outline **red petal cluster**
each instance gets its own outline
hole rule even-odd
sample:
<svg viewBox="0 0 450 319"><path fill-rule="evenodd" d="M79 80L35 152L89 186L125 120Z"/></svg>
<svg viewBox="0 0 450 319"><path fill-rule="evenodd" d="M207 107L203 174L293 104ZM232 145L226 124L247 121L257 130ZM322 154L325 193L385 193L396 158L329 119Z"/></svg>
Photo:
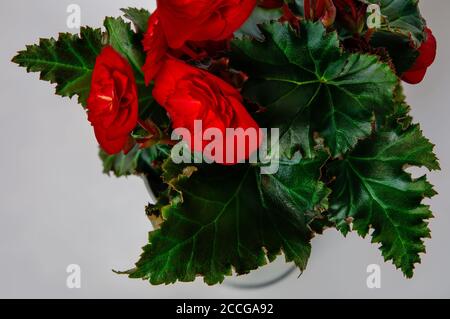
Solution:
<svg viewBox="0 0 450 319"><path fill-rule="evenodd" d="M411 69L410 69L402 75L402 79L406 82L412 84L417 84L421 82L424 78L426 74L427 70L434 62L436 57L437 47L437 43L436 39L433 34L431 29L426 28L426 39L422 44L419 49L419 55L417 59Z"/></svg>
<svg viewBox="0 0 450 319"><path fill-rule="evenodd" d="M227 128L255 129L259 132L259 127L249 114L243 105L243 100L238 90L223 80L201 69L191 66L179 59L186 55L194 59L202 58L192 48L198 48L207 54L212 50L227 47L222 42L231 38L233 34L248 18L257 4L257 0L217 0L213 1L195 0L157 0L157 9L149 19L148 28L143 43L147 56L143 69L147 84L154 80L154 90L153 94L157 102L166 109L171 119L173 128L185 128L190 131L192 138L187 141L193 151L202 152L208 143L203 142L198 145L193 142L203 132L197 132L194 124L196 120L202 120L204 130L211 128L219 129L225 137ZM261 141L244 145L234 145L244 150L241 157L235 148L234 159L226 158L227 150L226 138L223 144L216 149L215 159L220 158L219 164L233 164L246 159L257 150Z"/></svg>
<svg viewBox="0 0 450 319"><path fill-rule="evenodd" d="M219 130L224 138L223 140L218 140L215 157L220 159L217 163L226 164L235 164L250 157L259 147L261 140L240 144L235 139L235 135L230 135L226 133L227 128L239 128L245 130L252 128L259 134L259 128L257 124L247 111L243 105L243 100L238 90L219 78L206 71L196 68L174 58L169 58L155 79L153 95L158 103L166 109L172 121L173 128L186 128L190 133L190 138L185 140L193 151L202 152L210 142L203 140L202 134L210 128ZM234 145L234 155L232 159L227 159L227 145ZM202 131L197 131L195 120L202 120ZM195 139L202 138L201 143L195 143ZM240 155L238 149L242 150Z"/></svg>
<svg viewBox="0 0 450 319"><path fill-rule="evenodd" d="M154 80L154 96L158 103L168 111L174 128L187 128L194 139L197 133L194 123L197 119L203 121L203 129L216 128L226 136L227 128L255 129L259 132L259 127L243 105L243 100L238 90L230 84L243 81L225 81L227 72L217 72L220 78L203 69L192 66L182 60L187 56L191 59L200 59L206 56L212 56L214 52L227 49L228 40L233 34L249 17L256 5L266 8L283 8L284 14L282 20L297 24L298 20L283 0L217 0L212 2L203 0L157 0L158 8L149 18L147 31L143 40L144 49L147 55L143 70L147 84ZM94 128L95 134L100 145L107 153L112 154L128 150L132 141L130 134L138 123L138 100L136 83L131 65L111 47L107 45L97 58L92 78L91 90L87 105L89 120ZM366 5L358 1L350 0L304 0L305 19L320 20L326 26L330 26L337 17L348 29L359 33L364 20ZM402 75L404 81L415 84L423 80L428 67L435 61L437 44L431 30L427 28L425 40L418 50L419 55L412 68ZM227 147L225 142L217 151L222 154L222 164L234 164L248 157L258 149L261 142L258 138L258 143L242 145L244 152L231 160L226 158ZM207 143L196 144L191 140L187 140L193 151L203 151Z"/></svg>
<svg viewBox="0 0 450 319"><path fill-rule="evenodd" d="M133 71L127 60L121 57L111 46L105 47L97 58L92 78L90 95L87 102L88 118L94 128L95 134L98 141L103 150L110 154L116 154L123 150L127 152L127 145L129 140L130 132L136 127L138 119L138 101L136 83Z"/></svg>
<svg viewBox="0 0 450 319"><path fill-rule="evenodd" d="M195 59L195 54L190 48L189 43L201 43L215 41L221 41L230 39L235 31L246 22L256 5L256 0L217 0L213 1L195 0L157 0L157 10L154 12L149 21L149 27L143 42L147 57L144 70L147 83L153 79L161 66L161 61L169 55L176 56L186 53Z"/></svg>

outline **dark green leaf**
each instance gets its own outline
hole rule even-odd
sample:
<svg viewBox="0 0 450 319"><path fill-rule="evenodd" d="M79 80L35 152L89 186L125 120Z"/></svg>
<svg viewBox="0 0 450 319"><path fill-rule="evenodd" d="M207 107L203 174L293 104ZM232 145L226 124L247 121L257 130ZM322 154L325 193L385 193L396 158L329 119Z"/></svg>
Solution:
<svg viewBox="0 0 450 319"><path fill-rule="evenodd" d="M307 224L315 208L325 206L327 192L320 180L320 169L327 157L321 156L314 160L308 160L282 165L278 174L272 177L260 176L257 168L245 165L230 166L208 165L196 167L177 165L171 162L166 163L165 180L174 191L169 205L165 196L163 204L157 206L165 220L161 228L150 234L150 244L146 246L137 267L131 271L131 277L148 279L152 284L172 283L178 281L193 281L197 275L203 276L206 283L215 284L223 281L224 276L231 275L233 269L240 274L244 274L275 259L283 251L287 261L293 261L302 271L306 266L310 251L309 241L312 234ZM293 200L292 206L284 202L285 199Z"/></svg>
<svg viewBox="0 0 450 319"><path fill-rule="evenodd" d="M160 129L164 130L170 128L170 121L166 110L155 101L153 100L151 88L147 88L141 87L143 89L143 93L140 96L140 115L139 115L142 120L151 119Z"/></svg>
<svg viewBox="0 0 450 319"><path fill-rule="evenodd" d="M25 51L20 51L13 61L21 66L26 67L28 72L40 72L40 79L56 84L56 94L63 96L72 97L77 94L79 103L85 106L89 95L92 73L96 59L102 48L101 33L100 29L81 28L80 36L66 33L60 33L58 40L52 39L41 39L38 45L29 45Z"/></svg>
<svg viewBox="0 0 450 319"><path fill-rule="evenodd" d="M170 153L168 147L163 145L156 145L145 149L140 149L136 146L127 154L121 153L114 155L108 155L102 150L100 150L100 157L103 162L104 173L108 174L112 173L117 177L141 174L148 174L153 173L152 162L156 160L164 161Z"/></svg>
<svg viewBox="0 0 450 319"><path fill-rule="evenodd" d="M132 22L135 27L137 33L145 33L148 27L148 21L150 17L150 13L148 10L135 8L127 8L125 9L121 9L122 12L124 12L124 16L129 20Z"/></svg>
<svg viewBox="0 0 450 319"><path fill-rule="evenodd" d="M383 16L381 28L376 30L371 39L371 45L377 48L382 48L387 50L396 68L398 74L401 74L409 69L414 63L418 55L417 49L423 41L425 36L424 34L425 22L420 13L418 6L418 0L365 0L365 2L380 5L381 13Z"/></svg>
<svg viewBox="0 0 450 319"><path fill-rule="evenodd" d="M411 107L406 103L406 97L403 91L403 87L400 83L395 91L394 98L394 107L392 113L386 118L384 122L377 123L378 129L383 130L383 128L389 128L393 130L407 130L411 126L413 121L412 117L410 114Z"/></svg>
<svg viewBox="0 0 450 319"><path fill-rule="evenodd" d="M385 128L375 134L371 138L359 143L355 150L351 152L342 160L337 161L330 165L329 175L335 179L332 185L332 194L330 200L330 212L332 221L336 222L338 228L345 234L351 229L349 223L353 223L353 228L362 236L366 236L372 227L372 241L381 244L381 250L385 260L392 260L396 267L400 268L407 277L412 277L415 263L420 262L419 253L426 252L422 239L430 235L426 220L432 217L429 207L422 204L423 198L433 196L435 192L424 176L415 180L404 169L406 165L424 166L430 169L439 169L436 157L433 153L433 146L422 134L417 124L406 129L393 120L394 126Z"/></svg>
<svg viewBox="0 0 450 319"><path fill-rule="evenodd" d="M247 36L251 37L260 41L264 41L264 35L259 28L260 25L273 21L279 20L283 14L282 9L277 8L275 9L266 9L256 6L252 14L242 27L237 31L235 32L235 36L239 38L243 38L243 37Z"/></svg>
<svg viewBox="0 0 450 319"><path fill-rule="evenodd" d="M371 44L380 51L381 55L386 52L391 60L393 65L395 69L399 75L403 74L406 71L414 64L419 54L417 49L412 46L410 38L402 34L392 32L384 31L378 31L374 33L371 39Z"/></svg>
<svg viewBox="0 0 450 319"><path fill-rule="evenodd" d="M362 0L369 4L379 4L383 18L381 30L402 34L410 38L416 47L419 47L424 38L424 34L425 22L420 13L418 5L419 1L417 0Z"/></svg>
<svg viewBox="0 0 450 319"><path fill-rule="evenodd" d="M104 22L105 27L108 33L108 43L117 51L127 58L130 63L133 67L136 73L136 81L140 84L143 80L143 73L142 68L145 59L144 54L139 36L131 29L131 24L125 22L121 17L117 18L107 17Z"/></svg>
<svg viewBox="0 0 450 319"><path fill-rule="evenodd" d="M328 197L330 190L320 180L322 167L330 156L325 152L319 152L316 156L310 159L288 160L280 160L278 172L273 174L262 175L261 179L262 191L266 202L270 202L273 209L290 213L294 216L301 216L306 215L306 222L308 223L317 217L320 217L320 213L328 209Z"/></svg>
<svg viewBox="0 0 450 319"><path fill-rule="evenodd" d="M263 43L246 39L234 41L234 60L237 67L250 74L250 79L244 88L244 96L268 109L259 119L263 127L279 127L281 131L281 142L290 145L300 144L303 148L310 143L315 132L319 132L334 157L344 153L353 147L358 141L370 135L374 113L381 118L390 113L393 106L393 92L398 80L388 65L379 62L376 56L342 53L336 32L327 34L321 23L302 22L300 37L286 24L275 23L263 27L266 39ZM287 142L282 141L287 138Z"/></svg>

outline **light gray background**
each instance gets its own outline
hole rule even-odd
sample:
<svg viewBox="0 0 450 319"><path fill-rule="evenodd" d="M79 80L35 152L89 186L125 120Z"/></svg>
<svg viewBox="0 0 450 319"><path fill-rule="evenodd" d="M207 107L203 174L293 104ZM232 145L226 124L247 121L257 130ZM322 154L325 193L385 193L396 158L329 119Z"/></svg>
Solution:
<svg viewBox="0 0 450 319"><path fill-rule="evenodd" d="M408 99L412 105L415 120L420 122L425 133L435 144L443 170L429 175L440 194L431 201L436 217L431 223L433 238L426 242L428 251L416 271L414 279L408 280L389 263L385 264L376 246L352 234L346 239L332 229L313 240L312 254L307 271L298 279L296 273L284 281L269 288L258 290L238 290L223 286L208 287L200 280L194 283L152 287L146 282L116 275L110 269L128 269L141 253L140 247L145 244L150 226L143 212L148 196L140 178L117 179L102 175L100 162L97 157L97 146L84 112L76 102L53 95L54 88L48 83L39 81L36 74L27 75L24 70L9 62L15 52L43 37L55 36L59 31L66 32L66 6L74 1L82 6L82 24L100 26L105 15L119 15L119 8L129 6L154 7L154 1L118 0L111 1L65 0L3 0L0 5L0 32L1 36L0 69L0 265L0 297L115 298L165 298L172 297L247 298L270 297L282 298L343 297L395 298L406 297L450 297L450 210L449 174L450 162L449 140L450 136L450 77L450 48L448 19L450 8L450 0L421 0L421 8L439 42L439 56L424 82L417 86L407 88ZM366 266L373 263L380 264L382 271L382 289L369 290L366 286ZM70 290L66 286L66 266L74 262L82 267L82 288Z"/></svg>

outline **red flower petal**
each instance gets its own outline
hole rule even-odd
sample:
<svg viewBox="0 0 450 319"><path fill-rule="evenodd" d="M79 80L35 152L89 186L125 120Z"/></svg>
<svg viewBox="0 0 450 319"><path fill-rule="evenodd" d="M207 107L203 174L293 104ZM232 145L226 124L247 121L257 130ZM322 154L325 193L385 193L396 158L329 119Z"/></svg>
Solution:
<svg viewBox="0 0 450 319"><path fill-rule="evenodd" d="M194 142L196 138L202 140L201 132L197 132L194 124L195 120L202 120L203 132L210 128L219 130L225 138L217 149L216 157L221 158L221 164L232 165L249 158L259 147L261 142L260 136L256 137L257 141L240 145L234 144L234 157L231 161L226 158L227 152L231 152L227 147L227 142L235 136L227 137L226 128L241 128L245 130L251 128L255 129L256 133L260 133L259 127L242 104L242 97L236 89L221 79L203 70L193 67L178 60L171 58L166 61L156 78L153 93L155 100L170 113L173 128L186 128L190 132L191 140L185 140L193 151L203 152L211 141L204 141L200 144ZM242 133L237 135L242 137ZM238 151L242 150L240 155Z"/></svg>
<svg viewBox="0 0 450 319"><path fill-rule="evenodd" d="M131 131L136 127L138 118L138 106L137 89L133 71L128 61L121 56L111 47L105 47L97 58L91 82L91 89L87 105L88 115L88 119L94 127L96 137L101 147L109 154L115 154L120 152L126 147Z"/></svg>
<svg viewBox="0 0 450 319"><path fill-rule="evenodd" d="M169 46L174 49L179 49L188 41L206 41L210 40L217 41L223 40L229 38L248 18L256 5L256 0L217 0L213 1L197 0L157 0L157 3L160 21Z"/></svg>
<svg viewBox="0 0 450 319"><path fill-rule="evenodd" d="M148 24L148 28L143 40L143 44L144 50L147 54L145 63L142 69L145 76L145 80L147 85L151 82L159 70L165 59L167 54L168 45L159 20L159 14L157 9L149 19Z"/></svg>
<svg viewBox="0 0 450 319"><path fill-rule="evenodd" d="M426 39L423 43L419 49L419 56L415 62L414 66L409 70L415 70L430 66L434 63L436 56L437 46L437 42L430 28L426 28Z"/></svg>
<svg viewBox="0 0 450 319"><path fill-rule="evenodd" d="M408 83L413 84L417 84L421 82L424 78L426 74L428 67L432 65L435 60L436 56L437 48L437 42L430 28L426 28L426 38L418 50L419 51L419 55L414 64L408 71L402 74L402 80Z"/></svg>
<svg viewBox="0 0 450 319"><path fill-rule="evenodd" d="M408 71L403 74L402 76L402 80L410 84L417 84L421 82L424 78L426 74L427 70L427 68L423 68L421 69L412 71Z"/></svg>

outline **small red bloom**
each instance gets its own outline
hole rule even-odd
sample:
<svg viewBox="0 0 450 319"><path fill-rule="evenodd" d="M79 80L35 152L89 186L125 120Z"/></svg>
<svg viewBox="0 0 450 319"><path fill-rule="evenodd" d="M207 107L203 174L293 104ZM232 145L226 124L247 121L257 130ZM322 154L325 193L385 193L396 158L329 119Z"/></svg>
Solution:
<svg viewBox="0 0 450 319"><path fill-rule="evenodd" d="M105 47L97 58L92 78L90 95L87 102L88 118L94 128L96 137L102 149L109 154L115 154L126 149L130 136L130 132L136 127L138 119L138 101L136 83L133 71L127 60L121 57L111 46Z"/></svg>
<svg viewBox="0 0 450 319"><path fill-rule="evenodd" d="M426 74L428 67L432 65L436 57L437 47L437 43L436 39L433 34L431 29L426 28L426 39L422 44L419 49L419 55L413 66L407 72L403 73L402 78L405 82L412 84L417 84L421 82L424 78Z"/></svg>
<svg viewBox="0 0 450 319"><path fill-rule="evenodd" d="M205 131L211 128L219 130L224 138L223 142L217 150L221 163L230 165L249 158L259 147L261 140L258 135L257 141L237 145L234 142L234 153L233 160L226 160L227 144L236 137L227 135L226 128L254 129L259 134L259 127L244 107L242 97L236 89L221 79L203 70L191 66L178 60L169 58L156 77L153 95L157 102L166 109L172 121L173 128L185 128L190 132L191 140L186 140L192 151L202 152L211 141L204 141L200 135L201 144L195 143L201 133L195 125L195 121L202 120L202 130ZM239 155L238 148L242 151L242 156Z"/></svg>
<svg viewBox="0 0 450 319"><path fill-rule="evenodd" d="M159 14L159 18L168 43L171 48L178 49L182 47L187 41L206 41L210 40L217 41L227 39L245 22L252 12L256 5L256 0L216 0L212 1L198 0L157 0L157 5Z"/></svg>

